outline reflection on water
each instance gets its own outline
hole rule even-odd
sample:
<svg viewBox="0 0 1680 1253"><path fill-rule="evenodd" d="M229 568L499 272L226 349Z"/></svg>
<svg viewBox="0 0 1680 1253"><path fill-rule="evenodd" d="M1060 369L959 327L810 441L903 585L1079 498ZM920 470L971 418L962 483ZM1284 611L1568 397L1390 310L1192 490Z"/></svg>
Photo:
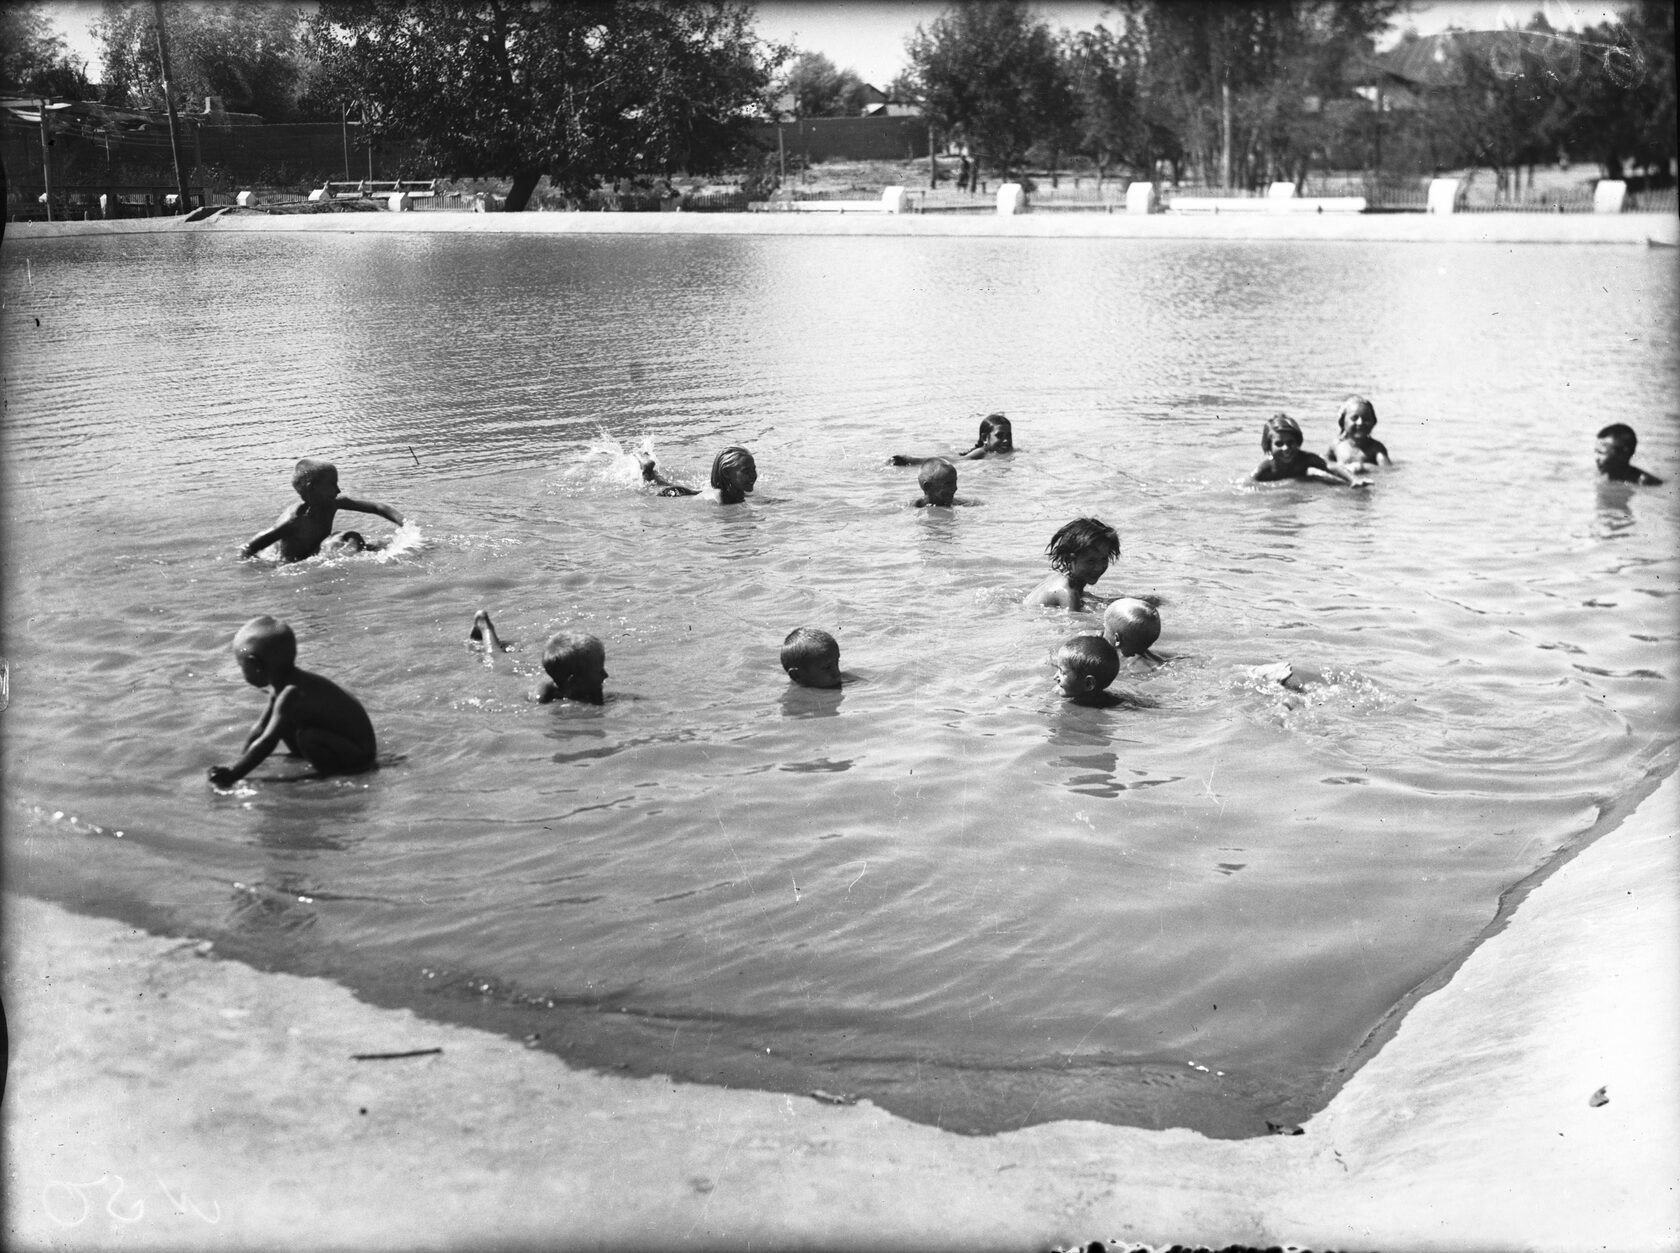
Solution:
<svg viewBox="0 0 1680 1253"><path fill-rule="evenodd" d="M844 1091L965 1131L1075 1116L1247 1135L1310 1113L1390 1006L1476 941L1504 891L1590 831L1602 806L1675 758L1675 490L1598 484L1591 471L1599 404L1572 380L1610 378L1623 405L1652 416L1640 453L1659 475L1676 460L1673 272L1638 250L986 240L182 235L6 244L5 642L14 685L5 723L9 885L198 936L264 964L334 976L374 998L529 1036L577 1061L732 1085ZM235 749L257 709L227 650L238 624L263 611L293 623L303 664L343 682L376 719L382 764L357 780L288 783L278 760L230 796L208 790L203 770ZM1097 616L1022 609L1056 527L1082 514L1118 527L1123 554L1097 590L1161 595L1163 667L1121 671L1148 709L1072 707L1054 693L1045 658ZM291 463L304 454L335 459L347 492L399 507L405 527L366 520L380 551L279 565L234 554L287 500ZM1281 408L1322 448L1350 390L1372 396L1397 465L1367 490L1250 482L1262 421ZM1019 452L960 465L961 509L915 509L916 470L884 464L891 451L967 445L976 412L1010 414ZM610 675L603 707L532 704L543 640L560 629L599 635ZM730 443L751 448L762 476L748 503L725 508L648 493L635 453L694 485ZM851 681L835 692L790 685L777 657L786 632L808 622L837 634ZM482 607L514 647L490 666L462 642ZM1283 662L1319 668L1329 682L1294 692L1250 670ZM1495 466L1475 457L1493 413L1506 449Z"/></svg>

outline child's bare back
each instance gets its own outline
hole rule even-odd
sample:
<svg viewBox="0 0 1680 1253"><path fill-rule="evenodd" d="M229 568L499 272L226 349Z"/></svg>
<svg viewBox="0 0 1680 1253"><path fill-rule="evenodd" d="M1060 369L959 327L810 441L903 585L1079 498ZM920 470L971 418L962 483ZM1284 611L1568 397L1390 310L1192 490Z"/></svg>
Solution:
<svg viewBox="0 0 1680 1253"><path fill-rule="evenodd" d="M229 787L250 772L282 744L293 754L304 757L321 774L356 773L369 769L376 762L377 744L372 723L359 701L331 680L295 666L296 640L287 623L265 616L250 620L235 637L233 647L242 674L250 685L272 689L267 707L248 736L241 757L231 765L210 767L207 778L216 787Z"/></svg>
<svg viewBox="0 0 1680 1253"><path fill-rule="evenodd" d="M399 526L403 525L403 516L392 508L381 503L358 500L339 494L336 466L329 462L308 458L298 461L291 481L301 500L282 514L274 526L254 537L243 546L240 556L249 557L278 542L281 560L287 562L299 561L315 555L331 535L336 511L341 509L378 515Z"/></svg>

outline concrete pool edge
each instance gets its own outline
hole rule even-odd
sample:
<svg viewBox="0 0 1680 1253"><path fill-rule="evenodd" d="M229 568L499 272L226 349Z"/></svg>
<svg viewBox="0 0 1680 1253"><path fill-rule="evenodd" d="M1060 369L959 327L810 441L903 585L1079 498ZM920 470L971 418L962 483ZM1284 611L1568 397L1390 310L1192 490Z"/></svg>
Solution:
<svg viewBox="0 0 1680 1253"><path fill-rule="evenodd" d="M1680 778L1671 774L1625 820L1548 876L1442 988L1418 1001L1388 1042L1297 1135L1234 1142L1075 1121L965 1138L896 1118L867 1103L846 1107L775 1093L731 1091L582 1072L497 1035L368 1006L337 985L201 956L196 945L6 894L3 992L12 1041L4 1116L6 1247L223 1249L289 1247L646 1247L679 1239L691 1247L951 1247L1038 1249L1090 1239L1352 1249L1674 1249L1680 1237L1680 971L1680 880L1675 857Z"/></svg>
<svg viewBox="0 0 1680 1253"><path fill-rule="evenodd" d="M289 214L246 213L221 212L197 223L178 217L76 222L6 222L5 237L13 240L186 232L213 234L254 232L558 234L571 235L748 235L1013 238L1457 243L1675 245L1680 242L1680 217L1651 213L1599 214L1489 213L1449 214L1175 214L1033 213L1022 215L975 214L617 213L558 213L478 214L440 211Z"/></svg>

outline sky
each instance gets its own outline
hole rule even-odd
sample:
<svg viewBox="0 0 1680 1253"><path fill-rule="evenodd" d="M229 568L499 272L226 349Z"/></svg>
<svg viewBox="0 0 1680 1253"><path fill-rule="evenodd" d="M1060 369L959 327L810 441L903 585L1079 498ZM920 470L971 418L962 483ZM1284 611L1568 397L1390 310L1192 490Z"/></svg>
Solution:
<svg viewBox="0 0 1680 1253"><path fill-rule="evenodd" d="M758 0L758 31L763 38L826 55L839 69L851 69L868 82L883 88L905 67L905 43L919 25L930 25L952 0ZM1571 3L1567 0L1420 0L1394 22L1394 39L1407 27L1427 36L1452 26L1472 30L1523 26L1534 12L1544 12L1554 29L1578 29L1612 19L1616 5L1598 3ZM91 27L101 11L99 0L46 0L47 8L75 54L88 61L90 77L97 83L100 69ZM1100 23L1107 6L1098 0L1041 0L1032 7L1055 28L1088 29Z"/></svg>

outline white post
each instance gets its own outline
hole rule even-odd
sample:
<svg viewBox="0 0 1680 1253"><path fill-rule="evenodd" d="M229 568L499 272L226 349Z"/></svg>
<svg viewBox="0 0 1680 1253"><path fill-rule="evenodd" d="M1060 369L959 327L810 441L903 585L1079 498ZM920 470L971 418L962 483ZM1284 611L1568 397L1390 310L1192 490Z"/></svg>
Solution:
<svg viewBox="0 0 1680 1253"><path fill-rule="evenodd" d="M884 189L881 199L881 212L889 214L906 214L910 212L910 201L908 193L903 186L891 186Z"/></svg>
<svg viewBox="0 0 1680 1253"><path fill-rule="evenodd" d="M1155 185L1151 182L1135 181L1129 184L1126 191L1126 210L1128 214L1147 214L1153 212L1156 207Z"/></svg>
<svg viewBox="0 0 1680 1253"><path fill-rule="evenodd" d="M1459 180L1448 178L1431 179L1428 189L1426 211L1432 214L1450 214L1455 212Z"/></svg>
<svg viewBox="0 0 1680 1253"><path fill-rule="evenodd" d="M241 190L236 197L236 205L239 207L253 207L255 200L254 193L249 190Z"/></svg>
<svg viewBox="0 0 1680 1253"><path fill-rule="evenodd" d="M398 212L412 211L412 200L408 193L401 191L389 193L387 200L389 211Z"/></svg>
<svg viewBox="0 0 1680 1253"><path fill-rule="evenodd" d="M1594 213L1620 213L1624 211L1627 186L1625 181L1619 180L1601 179L1595 184L1593 207Z"/></svg>
<svg viewBox="0 0 1680 1253"><path fill-rule="evenodd" d="M1010 182L1000 186L997 196L997 212L1001 215L1011 215L1020 214L1026 211L1026 196L1021 183Z"/></svg>

